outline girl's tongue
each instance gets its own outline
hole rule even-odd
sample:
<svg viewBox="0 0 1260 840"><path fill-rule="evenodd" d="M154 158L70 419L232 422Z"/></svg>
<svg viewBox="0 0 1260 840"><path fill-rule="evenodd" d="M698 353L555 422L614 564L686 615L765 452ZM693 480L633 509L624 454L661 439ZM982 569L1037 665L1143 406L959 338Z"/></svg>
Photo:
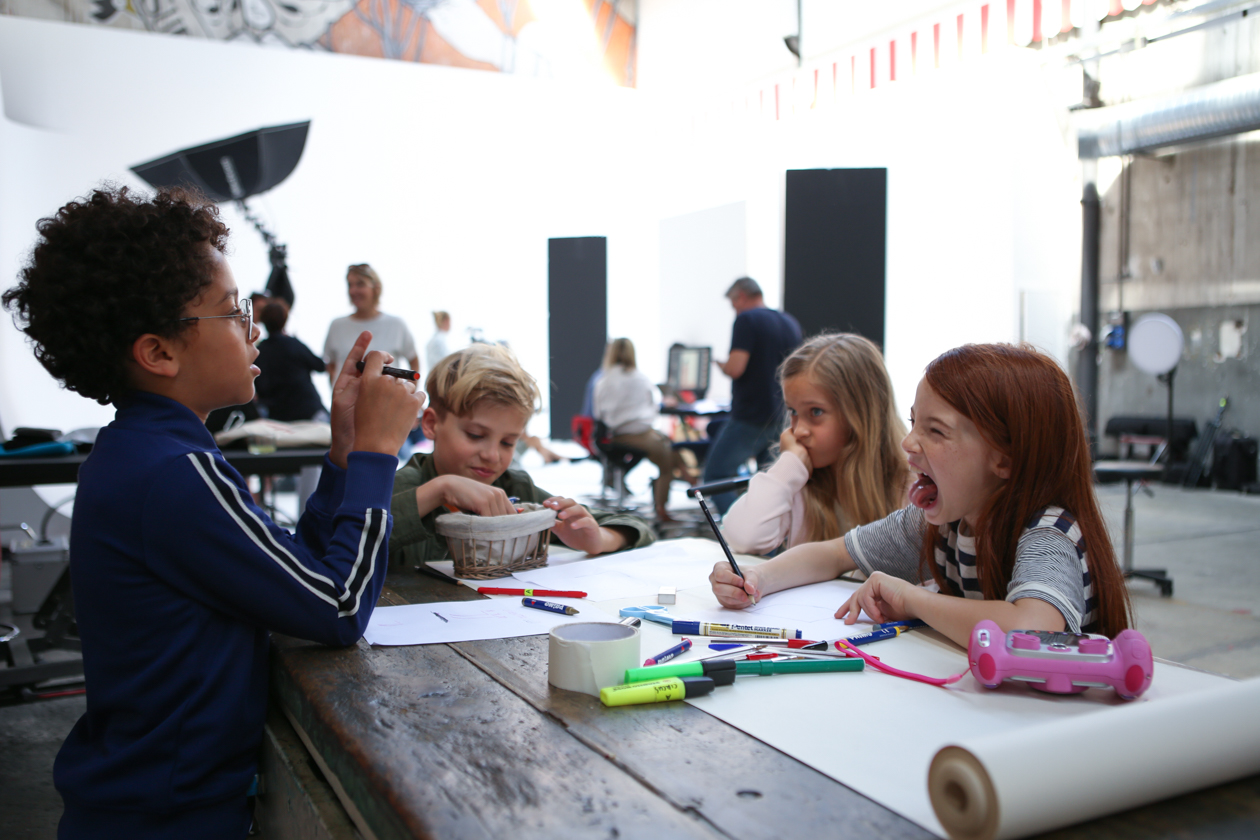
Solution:
<svg viewBox="0 0 1260 840"><path fill-rule="evenodd" d="M927 509L934 504L937 498L938 489L934 480L925 474L920 474L917 480L913 483L908 492L909 502L922 509Z"/></svg>

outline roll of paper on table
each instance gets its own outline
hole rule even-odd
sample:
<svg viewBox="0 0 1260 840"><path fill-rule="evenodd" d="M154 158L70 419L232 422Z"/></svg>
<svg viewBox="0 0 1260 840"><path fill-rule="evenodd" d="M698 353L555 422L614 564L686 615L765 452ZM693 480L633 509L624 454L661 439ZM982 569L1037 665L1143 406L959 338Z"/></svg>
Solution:
<svg viewBox="0 0 1260 840"><path fill-rule="evenodd" d="M527 597L522 599L522 604L527 607L556 613L566 615L575 615L580 614L578 610L570 606Z"/></svg>
<svg viewBox="0 0 1260 840"><path fill-rule="evenodd" d="M678 700L706 695L714 689L715 683L713 679L706 677L672 677L653 681L602 688L600 692L600 701L607 706L634 705Z"/></svg>

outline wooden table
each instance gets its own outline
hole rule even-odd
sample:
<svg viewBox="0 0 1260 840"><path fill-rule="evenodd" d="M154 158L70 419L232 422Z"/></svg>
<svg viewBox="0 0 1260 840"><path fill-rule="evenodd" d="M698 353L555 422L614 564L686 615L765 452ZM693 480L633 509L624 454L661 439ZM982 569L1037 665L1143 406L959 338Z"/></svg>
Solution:
<svg viewBox="0 0 1260 840"><path fill-rule="evenodd" d="M339 650L277 636L272 663L273 701L293 722L365 838L735 838L753 840L792 838L929 838L925 830L803 764L690 705L679 703L605 709L596 698L548 686L546 636L410 647L372 648L365 643ZM1259 776L1056 832L1055 838L1203 838L1260 836L1260 780ZM389 605L479 598L476 592L409 571L392 572L380 604ZM846 722L837 709L837 719L819 725L861 725L858 710ZM872 756L872 773L890 769L884 759Z"/></svg>

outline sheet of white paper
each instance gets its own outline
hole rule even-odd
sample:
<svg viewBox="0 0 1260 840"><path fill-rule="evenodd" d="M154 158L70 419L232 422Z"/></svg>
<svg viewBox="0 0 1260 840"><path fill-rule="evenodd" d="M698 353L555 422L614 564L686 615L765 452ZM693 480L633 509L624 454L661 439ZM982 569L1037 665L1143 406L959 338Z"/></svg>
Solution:
<svg viewBox="0 0 1260 840"><path fill-rule="evenodd" d="M518 573L513 577L537 588L586 591L590 600L599 601L629 598L648 598L644 603L654 603L661 586L672 586L681 589L705 585L715 560L714 550L721 556L721 549L714 542L698 539L681 539L656 543L646 548L588 559L573 563L550 565L542 569Z"/></svg>
<svg viewBox="0 0 1260 840"><path fill-rule="evenodd" d="M835 611L856 591L860 584L836 580L832 580L773 593L764 597L756 605L743 610L719 608L698 611L693 609L677 614L681 618L713 622L752 624L799 630L802 638L817 640L832 640L837 638L869 633L871 628L870 620L863 612L857 624L847 625L841 620L833 618Z"/></svg>
<svg viewBox="0 0 1260 840"><path fill-rule="evenodd" d="M1123 703L1112 690L1092 689L1079 696L1047 695L1010 682L995 690L984 689L970 675L946 689L889 676L868 668L865 672L737 678L736 685L687 702L765 742L944 837L928 798L927 775L931 759L941 747L978 735L1013 731L1048 721L1061 721L1068 737L1074 716L1099 713ZM912 672L944 677L966 669L965 653L929 631L915 631L871 648L886 663ZM1149 702L1222 685L1226 678L1157 662L1152 688L1136 702ZM1081 768L1088 768L1088 751L1081 750ZM790 713L767 714L768 709Z"/></svg>
<svg viewBox="0 0 1260 840"><path fill-rule="evenodd" d="M570 616L528 608L521 605L519 598L504 597L477 601L442 602L377 608L373 613L363 637L372 645L410 645L444 643L546 634L552 627L565 623L610 620L610 616L594 605L578 599L547 599L580 609L580 615Z"/></svg>

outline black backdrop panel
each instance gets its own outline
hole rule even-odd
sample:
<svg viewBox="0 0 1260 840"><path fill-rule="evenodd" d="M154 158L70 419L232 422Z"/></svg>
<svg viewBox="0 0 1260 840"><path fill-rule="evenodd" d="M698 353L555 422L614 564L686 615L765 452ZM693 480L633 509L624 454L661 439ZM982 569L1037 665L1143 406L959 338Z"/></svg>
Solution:
<svg viewBox="0 0 1260 840"><path fill-rule="evenodd" d="M885 316L887 174L884 168L865 169L789 170L786 174L784 310L796 317L806 337L828 330L860 333L883 348Z"/></svg>
<svg viewBox="0 0 1260 840"><path fill-rule="evenodd" d="M607 336L607 296L606 237L601 237L549 238L549 333L551 438L556 439L571 439L571 418L580 413L586 383L591 375L601 364Z"/></svg>

